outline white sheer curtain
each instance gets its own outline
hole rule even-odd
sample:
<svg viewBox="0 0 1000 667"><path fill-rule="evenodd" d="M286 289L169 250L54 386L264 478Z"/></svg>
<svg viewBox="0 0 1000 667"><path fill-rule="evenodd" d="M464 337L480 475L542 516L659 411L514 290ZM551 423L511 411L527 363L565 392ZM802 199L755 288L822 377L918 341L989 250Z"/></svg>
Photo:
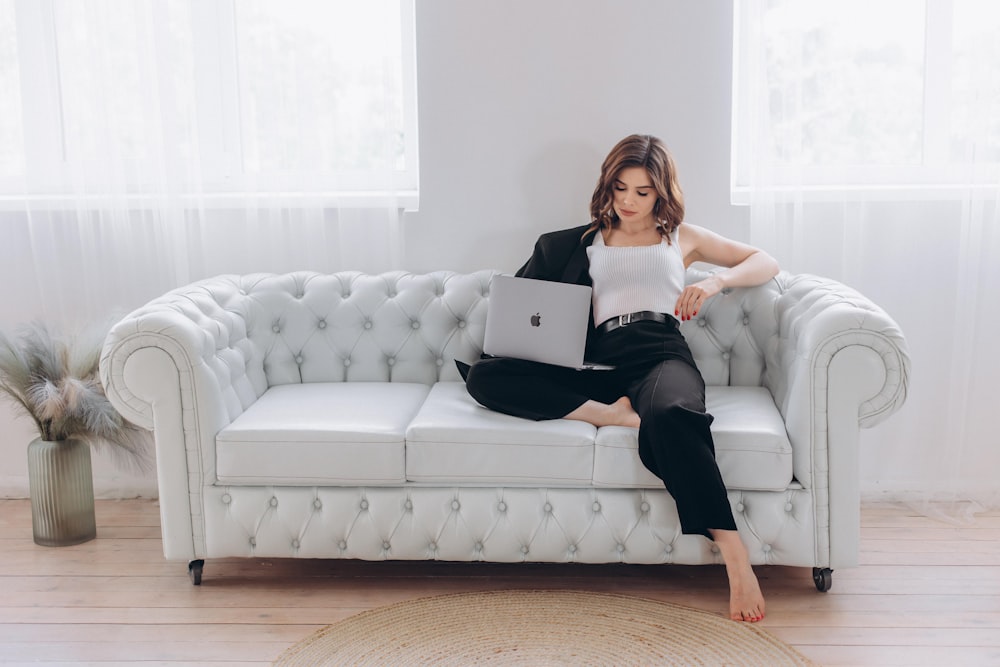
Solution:
<svg viewBox="0 0 1000 667"><path fill-rule="evenodd" d="M734 201L750 204L752 242L773 252L787 270L827 275L855 287L885 308L900 324L908 339L913 364L909 399L902 412L864 436L862 488L867 498L911 501L926 512L957 519L984 508L1000 508L1000 432L995 419L1000 380L1000 205L1000 6L984 0L846 0L838 3L737 0L734 59Z"/></svg>
<svg viewBox="0 0 1000 667"><path fill-rule="evenodd" d="M0 318L3 328L35 316L59 324L98 319L113 310L129 309L168 289L202 277L229 272L350 269L380 271L400 267L400 210L415 205L417 184L413 53L412 0L379 0L357 3L287 0L0 0L0 223L6 247L0 251L0 282L14 293Z"/></svg>

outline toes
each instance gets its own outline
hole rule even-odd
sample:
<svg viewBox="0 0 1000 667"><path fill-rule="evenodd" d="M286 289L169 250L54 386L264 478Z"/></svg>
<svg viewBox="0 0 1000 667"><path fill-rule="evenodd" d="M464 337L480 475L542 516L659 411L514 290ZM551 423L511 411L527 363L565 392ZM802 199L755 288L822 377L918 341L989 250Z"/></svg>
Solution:
<svg viewBox="0 0 1000 667"><path fill-rule="evenodd" d="M747 610L731 611L730 620L746 622L758 622L764 619L764 613L762 610L755 608L756 609Z"/></svg>

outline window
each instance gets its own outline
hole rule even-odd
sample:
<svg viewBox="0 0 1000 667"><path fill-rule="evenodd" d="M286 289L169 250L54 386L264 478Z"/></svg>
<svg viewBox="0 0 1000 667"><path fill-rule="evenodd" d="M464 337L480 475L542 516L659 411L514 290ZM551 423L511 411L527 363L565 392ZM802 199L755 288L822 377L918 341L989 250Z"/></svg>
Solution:
<svg viewBox="0 0 1000 667"><path fill-rule="evenodd" d="M1000 161L1000 4L987 0L844 0L834 3L781 0L736 0L734 35L733 191L735 200L764 179L770 188L795 187L802 190L836 188L962 187L991 180L996 183Z"/></svg>
<svg viewBox="0 0 1000 667"><path fill-rule="evenodd" d="M414 24L413 0L368 0L350 3L321 0L113 0L104 3L73 0L0 0L0 155L0 195L57 196L84 182L91 193L159 194L167 171L171 190L215 196L253 193L366 199L388 193L415 200L418 183Z"/></svg>

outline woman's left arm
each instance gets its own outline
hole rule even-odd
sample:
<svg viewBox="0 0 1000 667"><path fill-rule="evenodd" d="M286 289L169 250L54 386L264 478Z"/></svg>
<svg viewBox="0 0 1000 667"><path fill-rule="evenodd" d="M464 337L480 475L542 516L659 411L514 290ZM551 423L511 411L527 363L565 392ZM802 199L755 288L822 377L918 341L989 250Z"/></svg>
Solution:
<svg viewBox="0 0 1000 667"><path fill-rule="evenodd" d="M779 267L776 261L767 253L750 245L729 239L704 228L684 223L677 230L686 268L695 262L705 262L726 268L703 280L687 286L683 291L675 306L675 315L683 321L694 317L707 299L728 287L742 287L763 284L778 274Z"/></svg>

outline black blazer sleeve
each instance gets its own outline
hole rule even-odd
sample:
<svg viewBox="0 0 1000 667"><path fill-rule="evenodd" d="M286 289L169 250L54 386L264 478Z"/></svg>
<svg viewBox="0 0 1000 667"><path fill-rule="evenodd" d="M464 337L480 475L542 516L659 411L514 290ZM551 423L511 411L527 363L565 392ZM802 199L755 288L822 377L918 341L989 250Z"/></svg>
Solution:
<svg viewBox="0 0 1000 667"><path fill-rule="evenodd" d="M588 225L540 235L535 245L533 253L526 263L514 274L519 277L587 285L591 284L589 273L589 263L586 250L593 240L594 233L586 234Z"/></svg>

